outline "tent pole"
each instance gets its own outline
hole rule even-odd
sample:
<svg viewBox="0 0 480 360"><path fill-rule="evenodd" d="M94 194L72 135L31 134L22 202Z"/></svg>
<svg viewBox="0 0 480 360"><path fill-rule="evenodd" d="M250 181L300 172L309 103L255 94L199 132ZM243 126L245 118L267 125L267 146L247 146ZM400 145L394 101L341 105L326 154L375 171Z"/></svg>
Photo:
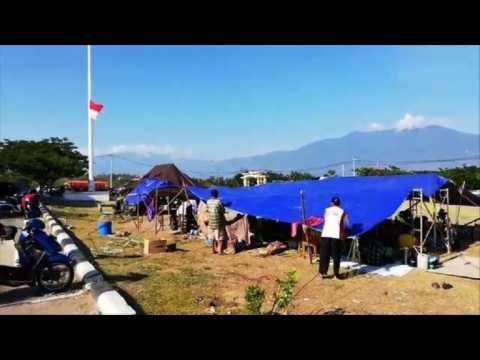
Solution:
<svg viewBox="0 0 480 360"><path fill-rule="evenodd" d="M300 195L302 214L303 224L307 226L306 219L304 202L304 191L302 190L300 191ZM308 251L309 261L311 265L312 263L312 257L310 245L310 240L307 229L304 233L307 241L307 245Z"/></svg>
<svg viewBox="0 0 480 360"><path fill-rule="evenodd" d="M186 222L186 228L188 234L188 223L187 212L187 208L185 208L185 214L183 214L181 215L185 217L181 220ZM183 190L185 194L186 201L188 204L189 200L188 193L187 194L186 187L183 187ZM192 211L193 213L193 208Z"/></svg>
<svg viewBox="0 0 480 360"><path fill-rule="evenodd" d="M183 193L183 187L170 201L169 196L167 196L167 209L169 217L169 218L171 217L170 206L173 201L179 196ZM171 218L170 220L170 225L171 223Z"/></svg>
<svg viewBox="0 0 480 360"><path fill-rule="evenodd" d="M450 216L449 209L449 189L447 188L445 192L446 192L445 201L446 202L447 214L446 224L447 230L447 253L450 254L450 244L451 238L450 240L451 232Z"/></svg>
<svg viewBox="0 0 480 360"><path fill-rule="evenodd" d="M168 200L169 198L167 195L167 201L169 207L170 205L170 203L174 201L177 197L183 193L183 189L182 189L170 200Z"/></svg>
<svg viewBox="0 0 480 360"><path fill-rule="evenodd" d="M140 200L137 204L137 232L141 231L140 230L140 219L139 214Z"/></svg>
<svg viewBox="0 0 480 360"><path fill-rule="evenodd" d="M154 229L154 234L157 235L157 231L158 215L158 188L156 188L155 195L154 205L155 215L154 214L155 218Z"/></svg>
<svg viewBox="0 0 480 360"><path fill-rule="evenodd" d="M421 188L420 190L420 201L421 203L419 215L420 215L420 253L423 254L423 245L424 241L423 236L423 214L421 210L424 205L423 198L423 192Z"/></svg>
<svg viewBox="0 0 480 360"><path fill-rule="evenodd" d="M432 217L434 229L433 235L434 243L434 247L437 248L437 218L436 201L435 197L434 195L431 199L433 204L433 219Z"/></svg>
<svg viewBox="0 0 480 360"><path fill-rule="evenodd" d="M169 196L167 196L167 212L169 220L169 228L172 229L172 223L170 207L171 202L170 201ZM173 199L172 200L173 202Z"/></svg>

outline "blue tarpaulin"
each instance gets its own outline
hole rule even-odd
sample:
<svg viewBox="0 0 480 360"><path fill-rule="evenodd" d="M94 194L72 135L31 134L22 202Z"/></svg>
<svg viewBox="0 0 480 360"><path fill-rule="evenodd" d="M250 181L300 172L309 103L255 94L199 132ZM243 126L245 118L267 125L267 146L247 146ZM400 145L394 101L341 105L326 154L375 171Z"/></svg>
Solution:
<svg viewBox="0 0 480 360"><path fill-rule="evenodd" d="M178 187L174 185L169 181L153 179L144 179L126 196L125 201L128 205L135 205L149 197L149 194L157 189L172 188Z"/></svg>
<svg viewBox="0 0 480 360"><path fill-rule="evenodd" d="M257 217L291 223L302 220L300 200L300 190L304 191L306 217L313 216L323 216L325 208L329 206L332 196L338 196L341 200L341 206L347 212L350 222L350 235L359 235L369 230L389 217L398 209L413 189L421 188L425 196L431 196L449 180L436 175L413 175L411 176L377 176L337 177L319 180L273 183L253 187L233 188L216 186L211 188L193 187L188 187L189 192L206 202L210 196L211 189L216 188L223 203L228 207L239 212ZM321 229L323 224L316 228Z"/></svg>

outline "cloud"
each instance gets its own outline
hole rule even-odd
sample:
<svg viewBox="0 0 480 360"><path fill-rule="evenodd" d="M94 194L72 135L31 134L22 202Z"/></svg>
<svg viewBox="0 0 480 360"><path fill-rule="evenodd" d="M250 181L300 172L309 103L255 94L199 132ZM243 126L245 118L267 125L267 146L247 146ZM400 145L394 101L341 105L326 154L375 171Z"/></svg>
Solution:
<svg viewBox="0 0 480 360"><path fill-rule="evenodd" d="M178 158L187 157L191 156L192 152L190 149L184 150L177 149L172 146L168 144L163 145L163 144L158 145L152 144L135 144L133 145L116 145L112 146L109 152L115 154L129 153L147 157L147 158L153 155L167 155Z"/></svg>
<svg viewBox="0 0 480 360"><path fill-rule="evenodd" d="M183 149L178 149L168 144L163 145L145 144L121 144L117 145L114 145L110 147L100 147L96 146L94 150L95 156L103 156L113 154L133 154L143 156L147 158L156 155L167 155L173 158L188 158L192 156L193 152L191 148ZM77 151L88 157L88 149L85 147L79 147Z"/></svg>
<svg viewBox="0 0 480 360"><path fill-rule="evenodd" d="M383 124L374 122L368 125L367 130L369 132L376 131L380 131L385 130L385 126Z"/></svg>
<svg viewBox="0 0 480 360"><path fill-rule="evenodd" d="M135 145L116 145L112 146L111 151L113 154L126 153L132 153L138 155L142 155L147 157L153 155L169 155L175 152L171 145L164 145L142 144L137 144Z"/></svg>
<svg viewBox="0 0 480 360"><path fill-rule="evenodd" d="M422 128L433 125L445 125L449 123L448 119L442 118L435 118L427 117L420 115L414 115L407 112L395 125L395 129L398 131L410 130L416 128Z"/></svg>

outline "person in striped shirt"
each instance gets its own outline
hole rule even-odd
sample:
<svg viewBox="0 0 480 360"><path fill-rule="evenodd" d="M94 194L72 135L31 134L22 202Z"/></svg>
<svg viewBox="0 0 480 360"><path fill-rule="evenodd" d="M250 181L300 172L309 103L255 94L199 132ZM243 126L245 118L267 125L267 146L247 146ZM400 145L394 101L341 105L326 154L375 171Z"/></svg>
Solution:
<svg viewBox="0 0 480 360"><path fill-rule="evenodd" d="M207 202L208 221L209 237L213 242L213 252L223 256L224 253L225 243L227 238L226 231L226 227L225 210L218 196L218 190L214 189L211 192L211 198Z"/></svg>

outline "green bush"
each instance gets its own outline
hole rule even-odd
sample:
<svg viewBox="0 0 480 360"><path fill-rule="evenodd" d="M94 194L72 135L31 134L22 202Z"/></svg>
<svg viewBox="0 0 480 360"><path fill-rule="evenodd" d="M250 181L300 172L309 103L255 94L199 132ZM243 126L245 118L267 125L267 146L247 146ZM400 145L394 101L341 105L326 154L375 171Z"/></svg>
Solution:
<svg viewBox="0 0 480 360"><path fill-rule="evenodd" d="M251 285L246 288L245 296L246 306L247 311L252 314L257 315L261 315L261 309L265 299L265 290L257 285Z"/></svg>
<svg viewBox="0 0 480 360"><path fill-rule="evenodd" d="M287 278L284 280L277 279L276 281L278 286L273 296L274 300L271 313L275 313L280 311L282 312L286 312L294 297L294 289L297 282L297 273L294 271L292 271L287 274Z"/></svg>

